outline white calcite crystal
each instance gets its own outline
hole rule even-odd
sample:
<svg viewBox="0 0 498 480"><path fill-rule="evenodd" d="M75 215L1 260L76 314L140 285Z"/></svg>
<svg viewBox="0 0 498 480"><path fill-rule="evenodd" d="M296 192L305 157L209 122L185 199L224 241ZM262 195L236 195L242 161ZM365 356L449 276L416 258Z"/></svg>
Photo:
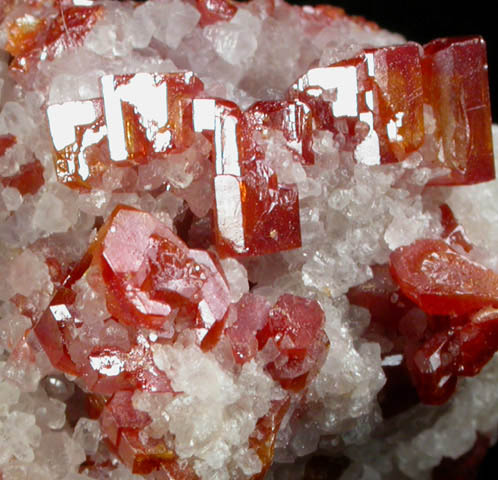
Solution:
<svg viewBox="0 0 498 480"><path fill-rule="evenodd" d="M154 347L154 360L157 366L175 380L172 385L174 390L183 393L159 404L151 411L146 402L148 397L143 394L138 397L136 405L139 410L150 412L153 418L158 418L167 422L169 431L175 436L175 450L182 458L193 458L195 471L202 478L210 478L215 474L217 478L224 479L256 475L261 469L261 462L253 450L249 448L249 437L254 430L257 420L267 414L272 400L282 398L283 394L261 367L253 361L245 364L236 379L222 369L216 359L206 355L196 346L179 347Z"/></svg>
<svg viewBox="0 0 498 480"><path fill-rule="evenodd" d="M405 38L335 10L292 7L281 0L234 3L222 1L152 0L141 3L103 0L3 1L0 8L0 480L159 480L170 479L233 480L326 478L312 476L314 454L334 459L321 473L340 480L426 480L443 458L456 459L470 450L481 435L494 442L498 434L498 362L495 356L478 376L461 381L452 399L443 406L414 405L391 418L383 418L379 394L386 384L386 354L393 346L392 340L370 328L370 312L348 301L350 290L373 279L376 266L387 264L393 251L421 239L438 239L445 233L439 205L448 203L473 245L471 260L498 272L498 181L471 186L426 186L448 172L432 159L437 154L435 113L425 104L426 126L420 146L399 162L357 162L372 153L371 142L352 149L348 139L368 140L368 114L353 126L340 118L333 132L313 124L310 151L315 161L305 162L305 145L270 123L253 127L264 175L275 174L279 185L292 186L299 199L297 214L301 246L237 257L218 250L222 212L232 212L227 230L240 228L250 215L242 212L244 196L225 197L221 208L216 186L220 176L239 189L240 165L232 163L239 150L234 102L242 113L259 101L283 102L307 72L358 56L366 49L405 44ZM143 282L119 298L119 276L112 293L100 276L101 227L119 204L148 213L188 243L189 253L202 251L188 271L205 282L208 262L218 275L200 301L193 292L188 308L179 301L166 314L179 317L161 330L144 320L135 339L131 324L156 307L154 318L161 316L162 296L177 288L190 293L186 278L161 270L166 287L155 297L139 296L150 287L146 275L148 257L131 272ZM111 108L124 109L125 102L102 99L101 78L135 73L185 75L179 86L166 85L167 95L182 95L189 107L179 112L173 100L166 107L171 123L141 116L141 127L149 136L170 134L169 127L188 125L195 108L233 108L231 117L215 116L200 127L188 127L188 148L150 153L136 161L110 159L110 151L90 138L113 136ZM236 327L238 319L270 314L278 316L283 295L302 297L323 311L323 358L315 351L317 367L306 370L302 387L290 387L268 366L309 361L305 347L294 353L291 333L277 334L265 343L255 334L243 338L243 347L257 351L247 362L235 351L225 330ZM47 106L96 100L103 109L98 132L59 120L66 144L58 150L47 114ZM169 384L161 390L135 388L121 418L105 425L103 410L120 386L122 369L141 369L140 378L167 376ZM165 446L129 468L135 445L116 442L123 429L134 430L135 414L147 416L135 442ZM35 18L54 23L62 11L62 39L51 45ZM49 355L37 326L45 314L56 318L49 335L57 354ZM264 418L277 423L266 456L257 451ZM340 83L315 94L338 108L344 89ZM216 346L208 349L200 340L219 321L224 332ZM123 322L117 318L121 302L131 300L137 317ZM146 227L148 216L122 242L134 246ZM197 328L186 329L185 311L198 304ZM68 273L85 265L85 274L72 283L64 283ZM202 82L194 101L180 88ZM134 122L128 122L122 134L133 144ZM54 338L73 320L74 326L60 344ZM120 353L130 351L137 337L142 348L124 360ZM85 157L76 144L87 141L91 152ZM282 241L275 229L268 235L277 246ZM95 239L92 261L84 254ZM138 115L141 111L132 101L125 106ZM214 304L227 300L219 317ZM178 470L165 473L169 461ZM118 431L118 421L132 423ZM92 366L81 374L78 364ZM275 407L285 413L276 421ZM73 180L84 171L86 181ZM42 43L30 51L30 41ZM251 216L261 214L252 204ZM249 303L255 311L241 311ZM497 126L492 132L498 146Z"/></svg>

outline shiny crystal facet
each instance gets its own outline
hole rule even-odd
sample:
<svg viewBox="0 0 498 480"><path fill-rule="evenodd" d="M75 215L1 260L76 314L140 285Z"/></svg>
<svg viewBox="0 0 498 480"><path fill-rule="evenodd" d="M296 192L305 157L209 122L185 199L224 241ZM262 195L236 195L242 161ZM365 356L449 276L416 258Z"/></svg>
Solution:
<svg viewBox="0 0 498 480"><path fill-rule="evenodd" d="M216 239L217 250L222 256L259 255L295 248L301 245L297 186L280 184L276 175L265 161L264 155L255 143L247 118L234 103L212 99L200 99L194 101L194 128L200 132L204 132L213 142L215 169L214 185L216 206L215 211Z"/></svg>
<svg viewBox="0 0 498 480"><path fill-rule="evenodd" d="M287 147L305 164L314 164L314 153L312 149L313 140L312 137L313 131L312 116L309 107L304 103L297 100L292 102L280 101L264 101L258 102L251 106L245 113L250 128L262 132L264 136L268 129L281 131L287 141Z"/></svg>
<svg viewBox="0 0 498 480"><path fill-rule="evenodd" d="M29 71L32 65L41 60L53 60L64 50L80 46L85 38L104 11L103 6L91 6L87 7L73 6L61 7L59 13L54 19L38 18L28 14L16 19L10 24L6 50L14 57L9 66L11 70L23 73Z"/></svg>
<svg viewBox="0 0 498 480"><path fill-rule="evenodd" d="M325 67L311 69L289 89L289 98L298 98L311 107L316 127L332 131L341 138L345 135L344 147L353 150L356 161L369 165L401 161L424 144L426 133L434 134L432 153L424 160L432 167L444 167L450 172L432 180L432 184L456 185L477 183L494 179L494 168L491 135L491 122L485 44L481 37L472 37L465 39L442 39L433 41L423 48L414 43L366 50L357 57ZM435 118L435 132L430 132L431 120L424 119L424 108Z"/></svg>
<svg viewBox="0 0 498 480"><path fill-rule="evenodd" d="M347 292L350 302L368 309L371 314L372 322L369 328L369 335L387 338L390 346L384 354L383 365L388 381L380 397L384 415L388 417L413 405L418 400L428 404L444 404L455 391L459 376L473 376L478 374L498 349L498 277L495 273L467 257L462 252L471 252L472 248L462 228L456 221L450 208L442 204L443 239L421 239L408 246L398 248L391 254L390 266L373 266L373 279ZM409 384L409 379L416 390L415 395ZM401 402L393 402L393 394Z"/></svg>
<svg viewBox="0 0 498 480"><path fill-rule="evenodd" d="M96 98L95 100L68 102L61 104L55 104L48 107L47 114L54 147L56 152L55 157L56 174L59 181L70 186L90 188L95 185L105 171L110 165L108 146L106 141L107 129L104 117L102 100Z"/></svg>
<svg viewBox="0 0 498 480"><path fill-rule="evenodd" d="M190 72L172 74L161 74L139 73L132 75L114 75L104 76L101 80L109 146L111 160L117 162L130 161L134 163L146 163L150 156L173 151L182 151L192 143L192 131L191 100L203 90L203 83Z"/></svg>
<svg viewBox="0 0 498 480"><path fill-rule="evenodd" d="M284 415L289 408L291 397L302 395L324 361L329 342L324 330L324 314L317 302L285 294L272 306L262 297L247 293L238 303L230 305L229 287L209 252L190 249L167 227L147 213L120 205L100 229L96 239L85 256L64 281L44 313L26 337L29 345L39 345L46 353L53 366L60 371L74 376L85 391L92 394L94 409L111 446L125 463L136 473L144 474L158 470L188 478L197 478L190 466L179 463L175 452L163 440L145 439L141 433L151 420L147 414L136 410L131 401L134 391L175 395L171 380L156 364L153 353L154 345L173 344L181 333L190 332L206 356L223 338L231 345L234 361L241 365L253 360L264 350L266 359L263 367L288 393L280 400L274 402L269 412L259 419L249 442L261 460L263 471L269 468L273 457L274 442ZM106 308L104 315L94 310L88 315L78 299L80 283L91 285L94 293L99 291Z"/></svg>
<svg viewBox="0 0 498 480"><path fill-rule="evenodd" d="M491 180L495 178L491 129L491 116L488 81L488 72L485 41L480 37L470 37L461 39L439 39L431 42L425 46L423 63L425 100L432 108L436 123L436 136L440 141L438 157L442 159L442 165L450 170L448 174L433 180L432 184L453 185L472 184Z"/></svg>
<svg viewBox="0 0 498 480"><path fill-rule="evenodd" d="M431 315L461 315L471 313L489 305L498 306L498 275L491 270L471 260L458 252L442 240L419 240L409 246L398 249L391 256L391 272L395 281L400 287L403 293L427 313Z"/></svg>

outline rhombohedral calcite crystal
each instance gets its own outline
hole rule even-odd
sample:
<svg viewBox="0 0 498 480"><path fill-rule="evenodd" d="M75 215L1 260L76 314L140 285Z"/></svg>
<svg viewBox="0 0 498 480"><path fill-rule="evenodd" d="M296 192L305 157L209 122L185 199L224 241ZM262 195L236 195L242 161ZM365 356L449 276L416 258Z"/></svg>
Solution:
<svg viewBox="0 0 498 480"><path fill-rule="evenodd" d="M495 176L485 41L479 36L437 39L422 47L332 6L296 7L277 0L237 3L224 0L152 0L142 3L89 0L6 0L0 12L0 479L85 480L309 479L374 480L471 478L498 433L498 257L493 243L498 236L498 186Z"/></svg>

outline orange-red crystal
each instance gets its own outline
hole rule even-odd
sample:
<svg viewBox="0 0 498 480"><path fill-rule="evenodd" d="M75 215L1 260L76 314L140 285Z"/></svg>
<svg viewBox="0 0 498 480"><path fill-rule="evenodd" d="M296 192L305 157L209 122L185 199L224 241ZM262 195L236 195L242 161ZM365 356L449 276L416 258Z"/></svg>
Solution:
<svg viewBox="0 0 498 480"><path fill-rule="evenodd" d="M279 355L266 363L267 372L289 392L285 398L275 403L267 414L259 420L250 442L262 461L264 471L271 463L275 439L283 417L290 404L290 396L302 394L323 363L328 346L328 339L323 329L324 314L317 302L290 295L283 295L273 307L262 298L248 293L237 304L231 304L226 281L208 252L190 249L166 226L147 213L121 206L117 208L101 228L96 239L82 260L67 277L44 313L26 337L28 344L41 347L58 370L76 377L82 388L97 401L101 425L110 445L134 472L144 474L158 470L168 474L175 472L183 478L196 478L190 466L179 463L175 452L162 440L143 440L140 433L151 421L148 415L135 409L131 400L134 391L175 394L170 379L154 362L152 348L154 344L173 343L181 331L190 330L204 351L214 348L223 336L231 346L235 361L240 364L248 362L272 343ZM78 301L78 284L85 281L103 295L109 317L98 320L85 316ZM95 341L94 336L98 331L99 341Z"/></svg>
<svg viewBox="0 0 498 480"><path fill-rule="evenodd" d="M62 51L80 46L96 22L102 15L105 9L101 6L74 6L64 7L60 6L58 15L52 18L36 17L30 14L26 14L22 17L15 19L9 26L7 43L5 48L14 57L9 66L11 70L22 73L28 72L34 64L40 61L51 60L59 56Z"/></svg>
<svg viewBox="0 0 498 480"><path fill-rule="evenodd" d="M448 206L442 205L443 239L421 239L407 246L398 248L391 254L389 266L377 266L373 268L374 278L359 287L352 288L348 293L350 302L368 309L373 317L369 335L388 337L392 348L384 353L386 360L385 369L388 380L385 391L407 397L406 407L411 406L415 400L406 381L408 374L421 402L432 404L441 404L447 401L455 390L458 376L473 376L480 372L498 349L498 274L469 258L472 247ZM399 405L395 405L387 399L383 407L385 416L400 412Z"/></svg>

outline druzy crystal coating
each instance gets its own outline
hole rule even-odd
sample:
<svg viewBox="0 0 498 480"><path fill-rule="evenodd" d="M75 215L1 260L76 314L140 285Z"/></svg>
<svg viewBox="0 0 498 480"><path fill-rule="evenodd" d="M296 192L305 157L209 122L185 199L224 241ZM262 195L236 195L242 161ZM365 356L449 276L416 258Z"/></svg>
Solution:
<svg viewBox="0 0 498 480"><path fill-rule="evenodd" d="M31 469L30 450L45 471L26 470L29 477L127 478L135 474L156 479L239 479L324 477L311 455L319 449L327 454L327 477L370 478L386 475L425 476L441 457L459 456L491 438L495 418L482 407L494 397L488 390L469 409L470 434L457 439L453 431L434 455L431 434L409 426L428 410L420 404L441 405L452 397L455 411L468 401L469 386L490 383L498 349L498 262L478 235L468 238L458 220L466 208L452 211L462 186L494 180L486 53L482 37L439 39L421 47L331 6L295 8L277 0L240 4L225 0L151 0L141 3L92 0L8 1L0 18L9 63L0 54L0 167L0 274L7 282L0 295L0 439L7 438L7 448L0 452L0 479L17 478L20 466ZM29 443L11 453L9 420ZM435 429L444 430L453 408L435 410ZM421 461L408 445L427 450L431 461ZM380 433L383 419L392 418L393 432ZM73 463L50 474L59 462Z"/></svg>
<svg viewBox="0 0 498 480"><path fill-rule="evenodd" d="M433 179L436 184L470 184L493 179L494 175L486 54L483 39L475 38L434 41L425 47L412 43L399 46L365 50L360 56L325 67L311 69L288 90L289 101L257 103L244 112L233 102L200 97L204 84L191 72L164 75L143 73L108 76L101 78L102 98L50 106L47 112L56 154L56 167L59 180L70 185L90 188L111 163L143 164L157 157L167 161L167 154L186 150L193 143L195 133L205 134L213 143L216 243L221 256L260 255L299 247L301 243L298 209L299 203L296 187L279 183L278 177L268 164L256 134L263 135L268 128L282 132L292 153L306 165L314 162L311 146L313 129L328 130L338 134L344 129L352 135L345 145L353 150L356 161L368 165L402 161L423 145L427 120L432 114L436 129L433 157L426 160L432 168L441 168L444 174ZM450 92L443 86L450 82Z"/></svg>
<svg viewBox="0 0 498 480"><path fill-rule="evenodd" d="M287 392L259 422L251 442L265 469L271 464L273 444L279 424L292 398L301 396L325 359L329 341L323 329L324 313L317 302L286 294L272 306L257 296L248 294L235 305L230 304L229 290L222 273L208 252L190 249L166 226L147 213L119 206L100 230L98 236L81 262L66 278L46 311L28 335L28 341L39 342L53 365L60 371L75 376L87 392L94 394L103 407L100 416L102 428L122 459L135 473L146 473L157 469L182 472L190 478L197 478L188 465L181 466L175 463L176 454L162 442L142 443L139 434L151 421L146 413L136 411L131 400L133 391L176 394L170 380L154 361L154 350L173 343L181 335L189 335L206 354L224 339L231 345L235 358L240 364L252 360L262 351L274 350L275 354L267 357L264 368ZM86 282L96 286L102 292L109 317L85 319L88 313L77 301L78 282ZM100 339L97 345L91 337L98 332Z"/></svg>
<svg viewBox="0 0 498 480"><path fill-rule="evenodd" d="M389 366L397 366L403 369L402 377L409 374L421 402L432 404L441 404L446 402L455 391L458 376L475 376L491 358L498 347L497 326L498 277L494 271L480 264L468 256L473 248L468 242L461 226L456 225L452 212L446 204L441 207L445 228L441 239L421 239L408 246L400 247L391 254L389 266L376 267L373 280L361 286L353 288L348 294L350 301L368 309L372 316L371 330L387 335L393 342L393 347L385 358L397 359L396 364L386 361Z"/></svg>
<svg viewBox="0 0 498 480"><path fill-rule="evenodd" d="M290 87L287 101L259 102L244 111L230 101L202 97L203 84L193 73L116 75L101 78L102 99L51 105L47 112L55 148L58 179L71 186L91 189L111 162L138 166L156 158L167 163L169 153L186 151L195 141L195 135L204 135L212 145L215 245L220 257L261 255L300 247L301 241L297 187L279 183L259 141L270 128L281 132L291 153L304 165L313 165L313 129L351 133L347 144L358 163L373 165L403 161L424 144L428 118L433 117L438 155L428 161L430 168L442 168L444 173L435 183L472 183L494 179L484 44L480 38L433 41L424 48L415 44L365 50L360 56L325 67L312 69ZM329 341L322 329L323 315L318 304L285 295L273 306L255 296L245 295L235 309L229 309L228 287L207 253L185 249L180 240L150 216L125 209L116 211L100 232L100 238L90 251L98 261L105 287L107 308L115 321L139 332L144 328L157 330L163 340L176 337L175 318L181 319L182 328L192 328L201 347L210 351L223 335L228 339L237 362L244 365L274 338L277 357L266 366L269 373L285 390L301 392L322 363ZM396 250L391 256L391 274L400 291L380 294L403 295L432 319L424 320L430 327L420 326L417 342L407 341L403 348L406 366L421 401L435 404L444 403L455 390L457 375L476 375L498 347L497 331L498 275L458 253L447 241L426 239ZM168 390L168 381L157 374L159 386L154 385L150 340L136 332L136 346L126 352L107 349L90 355L89 373L83 374L78 364L63 354L69 341L64 333L53 350L46 330L54 331L50 324L67 321L68 305L55 302L34 330L55 364L94 382L85 386L92 392L110 395L131 388L159 391ZM385 328L397 330L399 318L410 310L376 294L371 301L352 291L349 299L374 311L383 311ZM158 445L134 447L133 454L121 452L117 438L113 441L124 460L138 472L138 455L145 455L153 465L171 461L175 453L154 453ZM107 376L119 377L124 371L128 380L107 386ZM447 237L456 234L448 212ZM239 319L232 325L225 325L231 313ZM436 315L447 318L440 327ZM135 358L144 359L137 371Z"/></svg>

